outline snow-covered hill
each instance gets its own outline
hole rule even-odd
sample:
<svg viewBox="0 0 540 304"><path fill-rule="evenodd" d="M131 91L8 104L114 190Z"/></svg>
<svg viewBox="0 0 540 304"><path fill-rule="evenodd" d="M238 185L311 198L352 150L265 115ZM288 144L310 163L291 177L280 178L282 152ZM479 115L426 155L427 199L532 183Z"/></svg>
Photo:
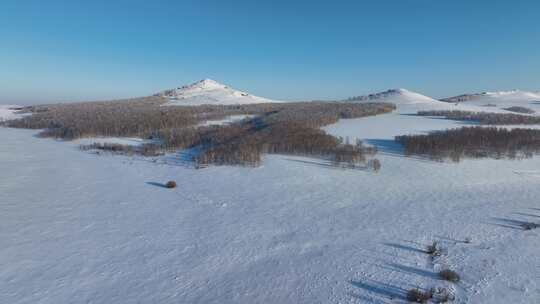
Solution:
<svg viewBox="0 0 540 304"><path fill-rule="evenodd" d="M540 101L540 92L535 92L516 90L512 90L510 91L482 92L482 93L465 94L447 98L441 99L442 101L451 102L457 102L480 101L510 101L519 102L536 101Z"/></svg>
<svg viewBox="0 0 540 304"><path fill-rule="evenodd" d="M441 100L447 102L467 105L500 109L517 106L531 109L538 113L540 112L540 92L536 92L516 90L509 91L485 92L481 93L467 94L446 98Z"/></svg>
<svg viewBox="0 0 540 304"><path fill-rule="evenodd" d="M204 104L217 105L254 104L259 103L273 103L278 101L252 95L246 92L236 90L227 86L210 79L205 79L195 83L176 88L163 91L155 95L170 99L166 105L202 105Z"/></svg>
<svg viewBox="0 0 540 304"><path fill-rule="evenodd" d="M440 104L441 102L430 97L414 92L401 88L397 89L391 89L383 92L360 96L351 97L346 101L350 101L354 102L358 101L363 102L388 102L393 103L397 105L408 104Z"/></svg>
<svg viewBox="0 0 540 304"><path fill-rule="evenodd" d="M419 111L428 110L454 110L480 112L501 112L508 113L507 111L494 107L483 107L475 105L465 104L458 104L441 101L419 93L400 88L401 89L391 89L383 92L360 96L352 97L344 101L349 102L386 102L395 104L397 107L397 112L402 113L413 114Z"/></svg>

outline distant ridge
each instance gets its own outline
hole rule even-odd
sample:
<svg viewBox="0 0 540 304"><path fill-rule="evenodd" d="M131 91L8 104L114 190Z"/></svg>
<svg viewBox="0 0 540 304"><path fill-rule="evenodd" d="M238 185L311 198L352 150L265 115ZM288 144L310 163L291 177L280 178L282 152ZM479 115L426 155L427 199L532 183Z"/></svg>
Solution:
<svg viewBox="0 0 540 304"><path fill-rule="evenodd" d="M423 104L428 103L433 104L437 104L441 103L441 102L430 97L411 91L401 88L396 89L390 89L386 91L381 92L367 95L359 96L355 96L347 99L344 101L351 102L388 102L398 104Z"/></svg>
<svg viewBox="0 0 540 304"><path fill-rule="evenodd" d="M508 91L502 91L488 92L465 94L441 99L441 101L454 103L459 102L463 102L480 100L484 99L486 101L492 100L521 101L540 101L540 92L536 92L516 90L512 90Z"/></svg>

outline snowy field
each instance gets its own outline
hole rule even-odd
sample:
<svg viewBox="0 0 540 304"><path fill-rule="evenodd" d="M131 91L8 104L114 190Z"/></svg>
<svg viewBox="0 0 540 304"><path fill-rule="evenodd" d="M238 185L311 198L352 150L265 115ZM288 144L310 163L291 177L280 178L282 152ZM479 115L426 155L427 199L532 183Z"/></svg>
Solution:
<svg viewBox="0 0 540 304"><path fill-rule="evenodd" d="M360 138L380 147L381 172L337 168L317 159L274 155L265 157L262 168L214 167L196 170L182 164L174 165L139 157L99 155L79 151L78 143L36 138L35 131L0 128L0 270L0 303L364 303L405 303L405 292L412 288L448 287L456 293L455 303L538 303L540 298L540 238L538 230L523 231L520 223L540 221L540 158L521 160L467 160L460 163L442 163L402 156L400 147L392 142L393 136L463 126L460 122L409 115L404 111L360 119L343 120L324 129L342 137ZM451 268L461 275L461 281L455 285L438 279L437 270ZM441 244L444 254L433 259L422 251L434 240ZM161 183L174 179L179 185L173 190L162 188Z"/></svg>

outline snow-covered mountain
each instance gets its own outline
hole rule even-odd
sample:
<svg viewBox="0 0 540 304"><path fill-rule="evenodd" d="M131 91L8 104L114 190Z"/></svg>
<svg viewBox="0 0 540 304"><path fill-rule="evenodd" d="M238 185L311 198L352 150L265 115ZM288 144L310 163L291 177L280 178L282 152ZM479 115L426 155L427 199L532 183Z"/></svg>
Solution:
<svg viewBox="0 0 540 304"><path fill-rule="evenodd" d="M521 102L536 101L540 101L540 92L535 92L516 90L509 91L504 91L486 92L469 94L465 94L447 98L441 99L442 101L451 102L457 102L480 101L508 101Z"/></svg>
<svg viewBox="0 0 540 304"><path fill-rule="evenodd" d="M205 104L214 105L254 104L259 103L269 103L280 102L252 95L246 92L236 90L227 86L210 79L205 79L200 81L173 89L165 90L155 95L170 99L166 105L201 105Z"/></svg>
<svg viewBox="0 0 540 304"><path fill-rule="evenodd" d="M430 97L414 92L401 88L397 89L391 89L383 92L377 93L361 96L357 96L347 99L348 102L386 102L393 103L397 105L412 104L440 104L441 102Z"/></svg>

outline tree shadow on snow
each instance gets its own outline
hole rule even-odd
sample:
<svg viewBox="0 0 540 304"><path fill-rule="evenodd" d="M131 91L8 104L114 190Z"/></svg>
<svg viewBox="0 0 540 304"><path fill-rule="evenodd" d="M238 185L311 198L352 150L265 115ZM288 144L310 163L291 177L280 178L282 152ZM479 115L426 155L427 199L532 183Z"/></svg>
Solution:
<svg viewBox="0 0 540 304"><path fill-rule="evenodd" d="M491 219L495 222L488 222L488 225L489 224L501 227L506 228L521 230L527 230L526 227L531 227L537 224L528 221L524 221L520 220L505 218L496 217L492 217Z"/></svg>
<svg viewBox="0 0 540 304"><path fill-rule="evenodd" d="M432 159L427 156L411 155L406 155L402 144L394 140L386 139L366 139L364 143L377 147L377 154L385 155L395 157L403 157L409 159L427 163L440 162L439 160Z"/></svg>
<svg viewBox="0 0 540 304"><path fill-rule="evenodd" d="M304 160L288 158L284 159L288 161L295 162L310 165L329 169L348 170L369 171L369 168L366 166L360 166L356 165L351 167L352 166L342 166L338 164L336 164L330 161L320 160Z"/></svg>
<svg viewBox="0 0 540 304"><path fill-rule="evenodd" d="M399 115L406 116L412 116L421 117L426 119L437 120L445 120L452 121L459 125L471 126L472 125L479 125L481 124L477 121L470 121L454 119L448 118L444 116L430 116L420 115L413 113L403 113Z"/></svg>
<svg viewBox="0 0 540 304"><path fill-rule="evenodd" d="M391 285L386 283L379 282L371 279L367 279L360 280L350 280L349 283L353 286L378 296L393 300L395 299L406 300L407 290L400 287ZM364 301L368 300L372 303L376 303L373 300L358 294L351 293L350 295L356 298L362 299Z"/></svg>
<svg viewBox="0 0 540 304"><path fill-rule="evenodd" d="M415 267L394 263L390 263L386 265L388 266L380 266L381 268L386 269L392 271L401 272L401 273L413 275L420 276L431 279L438 279L438 275L435 272Z"/></svg>
<svg viewBox="0 0 540 304"><path fill-rule="evenodd" d="M533 217L540 218L540 215L533 214L520 212L513 212L513 214L524 216Z"/></svg>
<svg viewBox="0 0 540 304"><path fill-rule="evenodd" d="M167 188L165 184L164 183L152 182L146 182L146 184L162 188Z"/></svg>
<svg viewBox="0 0 540 304"><path fill-rule="evenodd" d="M416 253L420 253L424 254L426 253L424 250L410 246L396 243L384 243L384 245L394 248L408 251Z"/></svg>

